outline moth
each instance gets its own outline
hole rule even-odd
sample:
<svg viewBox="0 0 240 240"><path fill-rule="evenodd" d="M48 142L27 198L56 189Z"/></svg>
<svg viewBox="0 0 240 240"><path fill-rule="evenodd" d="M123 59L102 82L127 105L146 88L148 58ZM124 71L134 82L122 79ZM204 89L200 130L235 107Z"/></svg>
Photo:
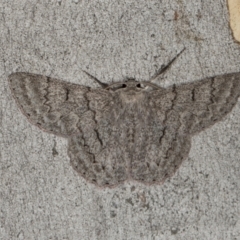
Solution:
<svg viewBox="0 0 240 240"><path fill-rule="evenodd" d="M73 168L84 178L100 187L115 186L127 180L139 181L145 184L162 183L169 177L173 175L187 156L190 150L192 136L204 130L219 121L230 112L236 103L240 94L240 72L217 76L198 81L163 88L149 81L141 82L133 80L119 82L99 87L95 89L85 86L70 83L41 75L18 72L9 75L9 82L12 93L20 109L30 122L48 133L52 133L68 139L68 153Z"/></svg>

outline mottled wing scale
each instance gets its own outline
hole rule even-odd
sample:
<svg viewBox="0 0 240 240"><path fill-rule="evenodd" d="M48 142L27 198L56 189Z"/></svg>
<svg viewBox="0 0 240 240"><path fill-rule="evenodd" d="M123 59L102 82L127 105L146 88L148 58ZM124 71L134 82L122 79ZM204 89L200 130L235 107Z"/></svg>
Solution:
<svg viewBox="0 0 240 240"><path fill-rule="evenodd" d="M181 120L186 122L185 127L185 131L190 134L194 134L203 130L209 127L221 119L232 110L237 101L240 94L240 73L232 73L234 74L229 74L218 76L188 84L183 84L175 88L176 96L174 110L181 113Z"/></svg>
<svg viewBox="0 0 240 240"><path fill-rule="evenodd" d="M81 128L80 123L80 117L86 113L88 109L88 102L85 96L89 89L86 87L75 84L72 84L55 79L36 74L22 73L13 73L9 78L10 87L18 105L24 114L28 118L30 122L36 125L45 131L66 137L70 136L70 135L79 133Z"/></svg>
<svg viewBox="0 0 240 240"><path fill-rule="evenodd" d="M119 122L116 113L119 111L116 98L109 92L103 89L102 90L96 89L86 94L89 101L89 107L91 111L88 118L85 118L86 123L82 122L83 136L75 136L69 139L69 146L68 153L70 157L72 165L76 171L89 181L100 186L114 186L128 179L127 166L128 158L129 158L125 150L125 145L121 143L123 138L121 134L124 130L118 124ZM86 125L88 123L89 126L86 130Z"/></svg>
<svg viewBox="0 0 240 240"><path fill-rule="evenodd" d="M147 104L149 105L144 109L149 109L150 116L145 123L144 140L143 138L142 145L139 141L135 144L138 146L138 150L133 157L131 168L132 174L132 178L143 183L149 183L164 182L165 179L173 174L187 155L190 149L190 136L183 135L178 132L181 125L179 121L179 112L174 112L174 104L176 97L175 91L171 88L169 89L161 89L149 94Z"/></svg>
<svg viewBox="0 0 240 240"><path fill-rule="evenodd" d="M147 184L162 182L168 177L174 174L183 161L188 155L190 148L191 136L205 129L223 118L235 105L240 94L240 74L236 73L219 76L187 84L175 85L165 89L146 82L147 88L138 89L139 83L134 81L129 89L124 87L130 83L126 82L111 85L105 89L92 89L82 86L68 83L55 79L33 74L23 73L16 73L9 76L11 90L18 104L22 111L32 123L49 132L69 138L68 152L73 168L86 179L99 186L115 186L129 179L133 179Z"/></svg>

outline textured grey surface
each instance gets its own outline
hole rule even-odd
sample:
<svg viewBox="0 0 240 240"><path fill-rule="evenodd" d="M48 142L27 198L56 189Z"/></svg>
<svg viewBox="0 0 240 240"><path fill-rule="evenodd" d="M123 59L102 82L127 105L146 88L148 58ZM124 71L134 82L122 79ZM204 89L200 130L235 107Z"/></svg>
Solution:
<svg viewBox="0 0 240 240"><path fill-rule="evenodd" d="M203 78L240 70L240 47L233 41L229 27L227 8L225 1L157 1L79 1L19 1L12 2L0 0L0 28L1 32L0 67L1 76L0 103L1 128L0 133L0 179L0 238L5 239L232 239L240 239L240 137L240 105L239 101L230 114L221 122L192 138L192 146L188 158L174 176L162 185L148 186L130 182L113 189L100 189L80 178L71 167L66 151L68 143L65 139L44 133L27 122L25 118L18 110L10 94L6 76L17 71L32 72L94 87L98 86L81 71L85 70L104 82L109 83L132 77L139 81L149 79L162 65L167 63L185 46L186 50L168 71L160 78L155 80L156 84L164 87L185 82L193 82Z"/></svg>

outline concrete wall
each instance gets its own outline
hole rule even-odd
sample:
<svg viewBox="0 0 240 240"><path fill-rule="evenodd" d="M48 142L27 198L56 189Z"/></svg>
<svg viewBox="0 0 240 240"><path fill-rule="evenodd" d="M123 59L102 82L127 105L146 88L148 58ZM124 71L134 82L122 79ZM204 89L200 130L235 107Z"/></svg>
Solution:
<svg viewBox="0 0 240 240"><path fill-rule="evenodd" d="M133 77L137 80L148 80L161 66L166 63L185 47L185 51L166 73L154 82L163 87L176 83L196 81L206 77L240 71L240 46L232 38L226 1L221 0L193 1L143 0L133 1L99 0L95 1L85 0L74 1L32 0L10 1L0 0L0 77L0 239L93 239L106 240L111 239L128 240L151 239L155 240L174 239L240 239L240 116L240 101L226 119L192 138L192 147L188 158L174 176L162 185L148 186L131 182L113 189L99 189L78 176L69 163L67 152L67 140L43 132L28 122L18 109L10 94L6 77L11 73L18 71L32 72L94 87L98 86L82 70L86 71L104 82L109 83Z"/></svg>

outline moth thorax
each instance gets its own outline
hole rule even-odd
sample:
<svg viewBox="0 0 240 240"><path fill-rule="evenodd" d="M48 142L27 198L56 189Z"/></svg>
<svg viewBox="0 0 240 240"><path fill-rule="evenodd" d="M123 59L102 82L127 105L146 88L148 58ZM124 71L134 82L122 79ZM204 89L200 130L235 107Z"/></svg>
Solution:
<svg viewBox="0 0 240 240"><path fill-rule="evenodd" d="M123 102L128 103L134 103L142 101L144 98L144 93L140 91L137 91L133 89L129 89L126 91L122 91L120 95L121 98Z"/></svg>

